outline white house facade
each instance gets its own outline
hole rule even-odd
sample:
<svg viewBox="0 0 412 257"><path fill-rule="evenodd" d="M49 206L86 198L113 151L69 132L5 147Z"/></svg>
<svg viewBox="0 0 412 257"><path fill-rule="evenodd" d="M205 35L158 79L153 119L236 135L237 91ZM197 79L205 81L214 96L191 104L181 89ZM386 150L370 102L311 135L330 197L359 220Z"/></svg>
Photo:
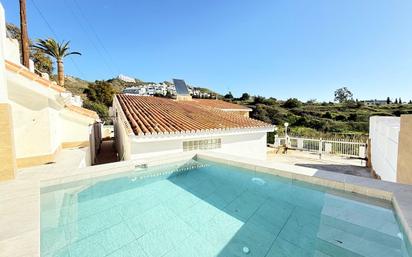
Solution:
<svg viewBox="0 0 412 257"><path fill-rule="evenodd" d="M0 7L0 123L2 130L0 148L4 149L4 153L0 150L0 167L0 180L14 179L16 169L53 162L56 156L62 148L80 147L85 150L84 165L91 164L94 153L89 146L95 143L91 141L93 130L93 125L100 120L95 112L80 107L81 102L79 97L74 97L62 87L42 77L21 65L20 60L18 41L7 37L3 11Z"/></svg>

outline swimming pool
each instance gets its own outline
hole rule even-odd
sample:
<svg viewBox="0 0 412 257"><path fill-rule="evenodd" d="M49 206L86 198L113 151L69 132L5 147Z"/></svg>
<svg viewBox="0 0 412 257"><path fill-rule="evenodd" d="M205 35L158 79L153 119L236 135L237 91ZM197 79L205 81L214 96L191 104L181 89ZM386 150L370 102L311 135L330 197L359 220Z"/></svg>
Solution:
<svg viewBox="0 0 412 257"><path fill-rule="evenodd" d="M166 256L223 256L286 256L291 257L304 256L331 257L340 256L407 257L410 248L391 208L390 203L356 196L267 174L209 162L192 160L187 162L170 164L93 180L88 180L41 189L41 256Z"/></svg>

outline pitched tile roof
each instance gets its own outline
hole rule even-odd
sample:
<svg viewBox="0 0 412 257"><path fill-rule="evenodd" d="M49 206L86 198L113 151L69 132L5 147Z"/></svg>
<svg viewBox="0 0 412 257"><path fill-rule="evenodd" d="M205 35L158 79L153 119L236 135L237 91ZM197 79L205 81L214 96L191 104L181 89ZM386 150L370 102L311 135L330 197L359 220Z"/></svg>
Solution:
<svg viewBox="0 0 412 257"><path fill-rule="evenodd" d="M96 112L82 107L74 106L76 105L66 104L65 107L69 110L77 113L87 117L92 118L95 120L100 120L99 116L98 115Z"/></svg>
<svg viewBox="0 0 412 257"><path fill-rule="evenodd" d="M210 99L193 99L192 102L194 104L200 105L206 107L217 108L223 110L232 110L247 111L251 111L251 109L247 107L240 105L220 100Z"/></svg>
<svg viewBox="0 0 412 257"><path fill-rule="evenodd" d="M216 130L223 130L249 128L266 128L270 130L274 127L269 124L240 115L223 111L217 108L207 108L200 106L196 106L192 101L176 101L165 98L119 94L116 97L133 131L137 135L146 135L162 133L170 133L193 132Z"/></svg>

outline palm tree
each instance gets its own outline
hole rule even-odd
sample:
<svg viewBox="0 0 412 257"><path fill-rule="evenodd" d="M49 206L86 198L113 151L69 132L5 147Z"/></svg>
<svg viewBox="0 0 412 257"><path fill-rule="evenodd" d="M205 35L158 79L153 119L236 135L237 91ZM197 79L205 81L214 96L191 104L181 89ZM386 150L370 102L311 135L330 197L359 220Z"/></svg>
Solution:
<svg viewBox="0 0 412 257"><path fill-rule="evenodd" d="M70 55L81 55L81 53L77 52L70 52L69 49L70 51L69 45L70 41L65 42L64 40L60 43L51 38L45 40L39 39L37 40L37 44L33 46L34 48L38 49L48 55L55 58L57 63L58 77L58 83L60 86L64 86L64 69L63 58Z"/></svg>

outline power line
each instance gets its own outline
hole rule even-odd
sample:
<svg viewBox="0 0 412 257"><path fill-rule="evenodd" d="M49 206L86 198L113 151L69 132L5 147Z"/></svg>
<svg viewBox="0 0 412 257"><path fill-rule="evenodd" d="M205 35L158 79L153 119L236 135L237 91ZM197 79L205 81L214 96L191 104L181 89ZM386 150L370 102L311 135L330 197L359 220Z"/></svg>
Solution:
<svg viewBox="0 0 412 257"><path fill-rule="evenodd" d="M44 21L51 32L54 36L54 37L58 39L59 37L58 38L57 34L52 27L45 17L40 9L37 5L34 0L31 0L32 3L35 8L41 17L43 21ZM71 56L69 56L69 58L77 70L81 75L84 79L85 76L83 72L80 69L77 64Z"/></svg>
<svg viewBox="0 0 412 257"><path fill-rule="evenodd" d="M35 0L31 0L31 1L33 4L33 5L43 20L45 22L49 29L56 38L58 38L57 35L57 34L53 29L52 27L43 14L37 5L34 1Z"/></svg>
<svg viewBox="0 0 412 257"><path fill-rule="evenodd" d="M96 50L97 53L104 62L108 71L114 73L112 68L110 66L104 56L99 49L99 48L94 42L90 36L90 34L83 25L79 18L71 7L67 0L64 0L65 3L67 8L71 10L70 11L72 15L78 24L86 35L86 37L92 46L92 48Z"/></svg>
<svg viewBox="0 0 412 257"><path fill-rule="evenodd" d="M83 18L89 26L95 37L96 37L97 41L110 60L111 62L109 63L114 64L115 64L115 62L110 53L105 46L100 38L98 34L87 17L82 10L80 6L77 1L78 0L73 0L73 1L78 9L79 9L80 14L84 17ZM120 73L118 69L117 65L115 65L117 72Z"/></svg>

